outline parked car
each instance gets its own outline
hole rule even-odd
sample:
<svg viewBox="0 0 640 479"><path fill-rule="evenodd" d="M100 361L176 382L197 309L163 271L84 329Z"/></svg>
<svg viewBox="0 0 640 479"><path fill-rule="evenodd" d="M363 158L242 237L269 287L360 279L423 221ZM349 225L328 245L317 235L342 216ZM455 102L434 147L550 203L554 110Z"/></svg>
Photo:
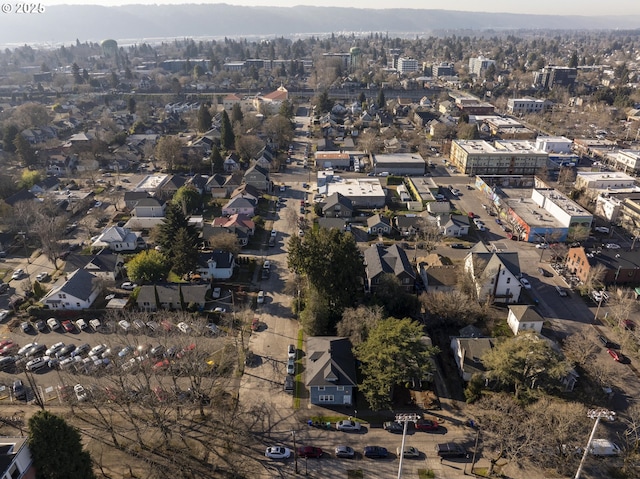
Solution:
<svg viewBox="0 0 640 479"><path fill-rule="evenodd" d="M465 448L461 445L457 443L451 442L438 444L435 447L437 455L442 458L452 458L450 457L458 458L467 457L468 454Z"/></svg>
<svg viewBox="0 0 640 479"><path fill-rule="evenodd" d="M118 323L118 324L122 330L126 333L130 331L131 327L131 325L128 321L124 320L120 320Z"/></svg>
<svg viewBox="0 0 640 479"><path fill-rule="evenodd" d="M364 457L371 458L386 458L388 455L388 451L386 448L379 446L365 446L363 453Z"/></svg>
<svg viewBox="0 0 640 479"><path fill-rule="evenodd" d="M521 278L520 281L522 287L528 290L531 290L532 288L530 282L525 278Z"/></svg>
<svg viewBox="0 0 640 479"><path fill-rule="evenodd" d="M538 243L537 245L536 243L536 248L539 249L547 249L549 248L549 244L547 243Z"/></svg>
<svg viewBox="0 0 640 479"><path fill-rule="evenodd" d="M438 430L440 426L439 426L438 422L434 420L420 419L415 423L415 429L417 430L430 431Z"/></svg>
<svg viewBox="0 0 640 479"><path fill-rule="evenodd" d="M291 358L289 358L287 364L287 374L293 375L294 373L295 375L295 360Z"/></svg>
<svg viewBox="0 0 640 479"><path fill-rule="evenodd" d="M42 355L46 351L47 347L45 344L34 344L29 350L24 353L25 357L36 357Z"/></svg>
<svg viewBox="0 0 640 479"><path fill-rule="evenodd" d="M279 446L271 446L266 449L265 454L266 457L272 459L288 459L291 455L291 450L285 447Z"/></svg>
<svg viewBox="0 0 640 479"><path fill-rule="evenodd" d="M312 458L318 458L322 457L323 453L322 449L318 447L310 446L303 446L298 448L298 456L300 457L307 458L311 457Z"/></svg>
<svg viewBox="0 0 640 479"><path fill-rule="evenodd" d="M12 384L12 392L15 398L18 399L26 399L26 390L21 380L19 379L15 379Z"/></svg>
<svg viewBox="0 0 640 479"><path fill-rule="evenodd" d="M50 359L51 358L47 356L35 358L27 362L25 367L27 371L34 372L43 368L47 366Z"/></svg>
<svg viewBox="0 0 640 479"><path fill-rule="evenodd" d="M399 447L396 448L396 452L398 456L402 455L405 458L418 458L420 457L420 453L418 449L412 446L406 446L406 444L404 448L401 452L401 448Z"/></svg>
<svg viewBox="0 0 640 479"><path fill-rule="evenodd" d="M31 323L27 321L23 321L20 325L21 329L24 333L29 333L32 329L32 325Z"/></svg>
<svg viewBox="0 0 640 479"><path fill-rule="evenodd" d="M128 281L127 282L123 282L120 287L125 290L130 291L134 290L137 286L138 285L132 282Z"/></svg>
<svg viewBox="0 0 640 479"><path fill-rule="evenodd" d="M77 400L80 402L86 401L88 397L88 393L85 389L81 384L76 384L74 387L74 391L76 395Z"/></svg>
<svg viewBox="0 0 640 479"><path fill-rule="evenodd" d="M192 332L192 328L185 322L179 322L177 325L177 327L181 332L185 334L189 334Z"/></svg>
<svg viewBox="0 0 640 479"><path fill-rule="evenodd" d="M221 288L219 287L215 287L217 288L213 288L212 294L212 298L215 299L217 299L221 297Z"/></svg>
<svg viewBox="0 0 640 479"><path fill-rule="evenodd" d="M45 351L45 355L49 356L53 356L59 351L66 346L63 342L59 342L57 343L56 343L50 347Z"/></svg>
<svg viewBox="0 0 640 479"><path fill-rule="evenodd" d="M75 327L71 320L65 320L63 321L62 322L62 328L63 328L65 332L69 332L70 333L75 331Z"/></svg>
<svg viewBox="0 0 640 479"><path fill-rule="evenodd" d="M122 359L133 353L134 349L133 347L128 345L121 349L118 353L118 357Z"/></svg>
<svg viewBox="0 0 640 479"><path fill-rule="evenodd" d="M75 324L79 331L85 331L87 328L88 330L88 324L84 319L80 318L81 319L76 320Z"/></svg>
<svg viewBox="0 0 640 479"><path fill-rule="evenodd" d="M47 324L49 328L53 331L60 329L60 325L59 321L55 318L50 318L47 320Z"/></svg>
<svg viewBox="0 0 640 479"><path fill-rule="evenodd" d="M358 422L351 420L341 420L336 423L336 429L340 431L360 431L361 429L361 424Z"/></svg>
<svg viewBox="0 0 640 479"><path fill-rule="evenodd" d="M258 292L257 299L257 303L260 304L264 303L265 295L264 290L263 292L262 290Z"/></svg>
<svg viewBox="0 0 640 479"><path fill-rule="evenodd" d="M611 348L613 344L606 336L602 335L598 335L597 337L599 341L603 346L607 348Z"/></svg>
<svg viewBox="0 0 640 479"><path fill-rule="evenodd" d="M18 270L15 270L11 277L12 280L18 280L22 278L25 275L24 270L20 269L16 269Z"/></svg>
<svg viewBox="0 0 640 479"><path fill-rule="evenodd" d="M35 326L39 333L40 332L44 332L47 330L47 326L44 320L40 319L35 322Z"/></svg>
<svg viewBox="0 0 640 479"><path fill-rule="evenodd" d="M335 447L335 453L336 457L341 458L348 458L350 459L355 457L355 453L354 449L348 446L344 445L339 445Z"/></svg>
<svg viewBox="0 0 640 479"><path fill-rule="evenodd" d="M76 345L74 344L69 344L65 346L64 346L59 350L55 353L56 358L60 359L65 357L69 355L76 349Z"/></svg>
<svg viewBox="0 0 640 479"><path fill-rule="evenodd" d="M45 280L49 277L49 273L45 272L40 272L36 277L36 281L41 282Z"/></svg>
<svg viewBox="0 0 640 479"><path fill-rule="evenodd" d="M395 421L388 421L383 423L383 428L389 432L396 433L402 433L403 431L403 425Z"/></svg>
<svg viewBox="0 0 640 479"><path fill-rule="evenodd" d="M563 288L559 286L555 286L555 288L559 296L563 297L567 297L568 295L567 291Z"/></svg>
<svg viewBox="0 0 640 479"><path fill-rule="evenodd" d="M296 357L296 349L294 345L292 344L291 343L288 347L288 358L291 359L295 359Z"/></svg>
<svg viewBox="0 0 640 479"><path fill-rule="evenodd" d="M621 353L616 351L612 349L607 349L607 353L617 362L623 362L624 358L624 357Z"/></svg>
<svg viewBox="0 0 640 479"><path fill-rule="evenodd" d="M600 233L607 234L611 231L610 230L608 227L595 227L594 230L595 231Z"/></svg>
<svg viewBox="0 0 640 479"><path fill-rule="evenodd" d="M256 317L254 317L252 321L251 328L252 331L258 331L260 327L260 322L258 318Z"/></svg>
<svg viewBox="0 0 640 479"><path fill-rule="evenodd" d="M553 277L553 273L552 273L547 270L543 268L539 267L538 270L538 271L542 276L547 277Z"/></svg>
<svg viewBox="0 0 640 479"><path fill-rule="evenodd" d="M621 247L620 245L613 243L608 243L604 246L608 249L620 249Z"/></svg>

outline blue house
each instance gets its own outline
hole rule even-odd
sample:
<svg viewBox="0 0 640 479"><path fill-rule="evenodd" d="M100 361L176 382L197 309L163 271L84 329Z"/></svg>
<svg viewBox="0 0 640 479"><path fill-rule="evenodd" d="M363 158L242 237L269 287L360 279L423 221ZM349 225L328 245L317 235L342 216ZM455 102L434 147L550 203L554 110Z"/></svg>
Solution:
<svg viewBox="0 0 640 479"><path fill-rule="evenodd" d="M355 359L352 353L352 346L348 338L342 337L311 337L307 339L306 385L309 389L311 403L315 405L339 405L352 406L354 398L354 391L357 386Z"/></svg>

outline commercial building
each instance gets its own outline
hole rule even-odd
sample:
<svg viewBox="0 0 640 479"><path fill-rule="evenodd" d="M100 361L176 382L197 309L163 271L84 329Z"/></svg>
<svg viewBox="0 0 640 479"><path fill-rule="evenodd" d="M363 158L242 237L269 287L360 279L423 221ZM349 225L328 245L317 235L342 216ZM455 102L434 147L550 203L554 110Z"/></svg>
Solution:
<svg viewBox="0 0 640 479"><path fill-rule="evenodd" d="M7 479L35 479L36 474L26 437L0 437L0 478Z"/></svg>
<svg viewBox="0 0 640 479"><path fill-rule="evenodd" d="M431 177L415 177L406 179L406 184L408 189L415 199L423 204L423 205L431 201L436 201L435 195L438 193L439 187Z"/></svg>
<svg viewBox="0 0 640 479"><path fill-rule="evenodd" d="M455 74L454 63L444 63L436 64L432 65L432 76L437 77L454 76Z"/></svg>
<svg viewBox="0 0 640 479"><path fill-rule="evenodd" d="M317 169L333 168L338 169L348 169L353 161L350 154L340 151L317 151L315 154L315 165Z"/></svg>
<svg viewBox="0 0 640 479"><path fill-rule="evenodd" d="M621 192L640 192L640 190L635 183L635 178L624 173L618 172L578 172L576 176L575 187L577 189L594 190L598 192L608 192L612 193Z"/></svg>
<svg viewBox="0 0 640 479"><path fill-rule="evenodd" d="M405 153L397 153L393 154L378 154L373 157L373 164L375 173L379 174L387 171L390 175L406 176L419 175L424 175L426 168L426 162L419 154Z"/></svg>
<svg viewBox="0 0 640 479"><path fill-rule="evenodd" d="M561 136L537 136L535 144L536 148L542 151L545 151L549 153L564 153L569 154L572 152L571 148L573 141L565 137Z"/></svg>
<svg viewBox="0 0 640 479"><path fill-rule="evenodd" d="M500 140L492 142L481 140L454 140L451 145L450 161L457 170L468 175L533 175L541 168L546 166L548 157L547 153L536 148L534 143L529 141L513 140Z"/></svg>
<svg viewBox="0 0 640 479"><path fill-rule="evenodd" d="M607 155L607 163L617 170L623 172L638 175L640 172L640 150L620 150L615 153Z"/></svg>
<svg viewBox="0 0 640 479"><path fill-rule="evenodd" d="M533 84L534 88L539 88L545 90L551 89L556 86L570 87L574 84L577 77L577 69L575 68L552 66L543 67L540 71L534 73L534 79Z"/></svg>
<svg viewBox="0 0 640 479"><path fill-rule="evenodd" d="M415 58L399 57L397 63L397 69L399 73L405 74L412 73L418 71L418 62Z"/></svg>
<svg viewBox="0 0 640 479"><path fill-rule="evenodd" d="M525 97L526 98L509 99L507 103L507 111L511 114L521 114L538 113L543 111L552 104L548 100Z"/></svg>
<svg viewBox="0 0 640 479"><path fill-rule="evenodd" d="M566 256L566 265L570 273L574 275L583 282L587 282L592 269L597 265L604 267L605 273L601 280L604 285L636 285L640 284L640 252L636 250L632 251L600 249L590 251L586 250L582 247L570 248Z"/></svg>
<svg viewBox="0 0 640 479"><path fill-rule="evenodd" d="M318 173L318 193L324 195L328 198L335 193L339 193L343 196L351 201L354 208L380 208L384 206L386 197L385 192L378 178L366 178L344 179L338 176L333 175L333 172L322 171Z"/></svg>
<svg viewBox="0 0 640 479"><path fill-rule="evenodd" d="M482 56L475 58L469 58L469 73L480 77L484 72L490 65L495 65L495 61L486 58Z"/></svg>

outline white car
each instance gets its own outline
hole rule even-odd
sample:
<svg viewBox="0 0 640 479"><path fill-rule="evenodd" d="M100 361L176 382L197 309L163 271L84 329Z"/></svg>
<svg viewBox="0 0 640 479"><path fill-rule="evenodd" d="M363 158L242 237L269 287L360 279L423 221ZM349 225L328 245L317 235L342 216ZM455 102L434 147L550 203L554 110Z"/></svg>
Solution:
<svg viewBox="0 0 640 479"><path fill-rule="evenodd" d="M131 324L129 322L125 320L122 320L118 322L118 324L122 329L124 332L128 332L130 329L131 328Z"/></svg>
<svg viewBox="0 0 640 479"><path fill-rule="evenodd" d="M221 297L221 288L219 287L217 287L213 289L212 293L212 297L213 299L217 299Z"/></svg>
<svg viewBox="0 0 640 479"><path fill-rule="evenodd" d="M296 349L294 345L292 344L291 343L288 347L288 358L291 359L295 359L296 357Z"/></svg>
<svg viewBox="0 0 640 479"><path fill-rule="evenodd" d="M362 425L358 422L350 420L341 420L336 423L336 429L340 431L360 431Z"/></svg>
<svg viewBox="0 0 640 479"><path fill-rule="evenodd" d="M87 392L81 384L76 384L74 387L74 391L76 395L77 401L81 402L85 401L88 397L88 393Z"/></svg>
<svg viewBox="0 0 640 479"><path fill-rule="evenodd" d="M607 234L611 231L610 230L608 227L595 227L594 230L595 231L600 233Z"/></svg>
<svg viewBox="0 0 640 479"><path fill-rule="evenodd" d="M265 457L272 459L288 459L291 455L291 451L289 448L278 446L271 446L266 449L265 453Z"/></svg>
<svg viewBox="0 0 640 479"><path fill-rule="evenodd" d="M258 292L257 299L257 303L260 304L264 303L265 298L265 294L262 290Z"/></svg>
<svg viewBox="0 0 640 479"><path fill-rule="evenodd" d="M181 322L177 324L177 328L182 332L185 334L190 334L192 329L191 328L186 322Z"/></svg>
<svg viewBox="0 0 640 479"><path fill-rule="evenodd" d="M10 312L7 310L0 310L0 321L1 321L5 320L8 316Z"/></svg>
<svg viewBox="0 0 640 479"><path fill-rule="evenodd" d="M81 318L77 320L76 319L75 324L79 331L83 331L87 329L88 328L88 324L87 323L84 319Z"/></svg>
<svg viewBox="0 0 640 479"><path fill-rule="evenodd" d="M547 249L549 248L549 244L547 243L538 243L537 245L536 243L536 248L541 249Z"/></svg>
<svg viewBox="0 0 640 479"><path fill-rule="evenodd" d="M122 283L121 286L122 289L130 291L134 290L137 286L135 283L127 281L127 282Z"/></svg>
<svg viewBox="0 0 640 479"><path fill-rule="evenodd" d="M531 291L532 287L529 281L525 278L521 278L520 281L521 285L526 289Z"/></svg>
<svg viewBox="0 0 640 479"><path fill-rule="evenodd" d="M36 280L39 282L41 282L45 280L49 277L49 273L45 272L41 272L36 276Z"/></svg>
<svg viewBox="0 0 640 479"><path fill-rule="evenodd" d="M604 246L608 249L620 249L621 247L620 245L613 243L608 243Z"/></svg>
<svg viewBox="0 0 640 479"><path fill-rule="evenodd" d="M269 260L266 260L263 265L263 268L266 269L270 269L271 264Z"/></svg>
<svg viewBox="0 0 640 479"><path fill-rule="evenodd" d="M292 375L296 374L295 373L295 359L291 358L289 358L287 364L287 374Z"/></svg>
<svg viewBox="0 0 640 479"><path fill-rule="evenodd" d="M23 277L24 273L25 275L24 270L20 269L16 269L18 270L15 270L11 277L12 280L17 280Z"/></svg>
<svg viewBox="0 0 640 479"><path fill-rule="evenodd" d="M270 232L271 237L276 237L277 235L277 230L271 230L271 234Z"/></svg>
<svg viewBox="0 0 640 479"><path fill-rule="evenodd" d="M50 318L47 320L47 324L52 331L54 331L60 329L60 325L59 321L55 318Z"/></svg>
<svg viewBox="0 0 640 479"><path fill-rule="evenodd" d="M48 356L53 356L57 352L64 347L66 345L62 342L58 342L53 345L46 350L45 353Z"/></svg>
<svg viewBox="0 0 640 479"><path fill-rule="evenodd" d="M49 356L43 356L45 357L41 357L33 359L27 362L25 367L27 371L29 371L33 372L38 370L48 365L50 358Z"/></svg>

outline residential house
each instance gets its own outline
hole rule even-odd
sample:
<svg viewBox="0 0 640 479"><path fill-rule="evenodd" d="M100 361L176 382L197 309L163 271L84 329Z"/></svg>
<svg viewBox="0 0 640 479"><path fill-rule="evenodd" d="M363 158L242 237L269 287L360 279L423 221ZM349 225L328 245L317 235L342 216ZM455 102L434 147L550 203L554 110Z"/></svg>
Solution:
<svg viewBox="0 0 640 479"><path fill-rule="evenodd" d="M226 180L227 182L227 177L217 173L208 178L208 180L205 186L205 191L210 194L214 198L224 198L228 197L230 193L229 189L225 185Z"/></svg>
<svg viewBox="0 0 640 479"><path fill-rule="evenodd" d="M248 199L257 205L258 201L262 196L262 193L253 186L248 184L242 184L235 189L231 194L231 198L241 197Z"/></svg>
<svg viewBox="0 0 640 479"><path fill-rule="evenodd" d="M522 332L534 332L540 334L544 323L544 318L532 307L528 305L510 305L508 308L507 324L513 332L515 336Z"/></svg>
<svg viewBox="0 0 640 479"><path fill-rule="evenodd" d="M229 233L236 235L239 244L242 248L247 245L251 237L255 232L255 224L247 215L235 214L228 217L221 217L215 218L211 224L205 224L203 228L203 239L206 244L210 244L210 239L218 234Z"/></svg>
<svg viewBox="0 0 640 479"><path fill-rule="evenodd" d="M395 243L394 245L387 247L380 245L373 245L364 251L364 257L366 280L365 287L367 291L375 293L381 278L386 274L390 274L398 278L403 288L408 292L413 292L415 281L415 273L405 251Z"/></svg>
<svg viewBox="0 0 640 479"><path fill-rule="evenodd" d="M356 363L352 351L352 346L348 338L342 337L308 337L306 344L306 359L305 384L309 390L310 404L326 406L330 405L351 406L355 398L355 390L357 386Z"/></svg>
<svg viewBox="0 0 640 479"><path fill-rule="evenodd" d="M244 177L244 182L256 188L261 191L272 192L273 186L269 176L269 171L256 164L251 167L245 172Z"/></svg>
<svg viewBox="0 0 640 479"><path fill-rule="evenodd" d="M469 220L468 216L462 215L450 215L448 221L441 225L441 218L442 217L438 216L438 225L443 235L447 237L460 237L468 235L469 231Z"/></svg>
<svg viewBox="0 0 640 479"><path fill-rule="evenodd" d="M41 195L47 193L52 192L58 189L60 182L58 177L54 176L49 176L40 182L32 186L29 190L32 194L37 195Z"/></svg>
<svg viewBox="0 0 640 479"><path fill-rule="evenodd" d="M203 194L205 190L208 181L208 177L203 176L199 174L194 175L189 177L186 184L191 186L197 190L199 194Z"/></svg>
<svg viewBox="0 0 640 479"><path fill-rule="evenodd" d="M222 280L230 279L232 276L236 265L234 255L227 251L217 250L210 253L201 253L198 258L197 272L202 278L207 280L211 279Z"/></svg>
<svg viewBox="0 0 640 479"><path fill-rule="evenodd" d="M139 235L126 228L115 226L111 226L106 229L95 239L91 245L92 248L108 248L114 251L134 251L141 245L140 243L142 239Z"/></svg>
<svg viewBox="0 0 640 479"><path fill-rule="evenodd" d="M0 440L0 478L7 479L36 479L36 471L29 447L27 436L18 436L14 437L2 436Z"/></svg>
<svg viewBox="0 0 640 479"><path fill-rule="evenodd" d="M238 154L232 151L223 162L223 168L225 172L230 173L240 170L240 158Z"/></svg>
<svg viewBox="0 0 640 479"><path fill-rule="evenodd" d="M147 191L125 191L124 198L125 206L127 210L132 211L136 206L139 201L143 199L149 198L151 197Z"/></svg>
<svg viewBox="0 0 640 479"><path fill-rule="evenodd" d="M165 214L166 206L165 202L154 197L146 197L137 201L136 205L132 210L133 216L141 218L164 218Z"/></svg>
<svg viewBox="0 0 640 479"><path fill-rule="evenodd" d="M328 217L330 218L322 217L318 217L317 220L318 227L321 228L330 230L333 229L337 229L343 231L351 231L352 225L346 219L342 218Z"/></svg>
<svg viewBox="0 0 640 479"><path fill-rule="evenodd" d="M115 281L123 275L124 271L124 261L121 255L112 253L109 249L103 249L90 260L83 268L95 276L106 281Z"/></svg>
<svg viewBox="0 0 640 479"><path fill-rule="evenodd" d="M518 252L489 252L483 243L478 243L469 253L465 259L464 268L466 273L470 275L475 285L479 302L491 297L494 302L515 303L519 301L522 286L519 280L521 275Z"/></svg>
<svg viewBox="0 0 640 479"><path fill-rule="evenodd" d="M255 164L267 170L273 169L276 165L275 158L276 160L276 154L269 146L265 146L255 157Z"/></svg>
<svg viewBox="0 0 640 479"><path fill-rule="evenodd" d="M392 227L390 219L377 213L367 219L367 230L368 234L373 235L382 235L386 236L391 234Z"/></svg>
<svg viewBox="0 0 640 479"><path fill-rule="evenodd" d="M594 274L594 267L604 268L604 275L600 281L605 285L636 285L640 284L640 251L636 250L627 250L622 248L614 249L608 249L604 248L591 251L587 251L582 247L570 248L566 256L566 265L568 272L574 275L584 283L590 282L591 278Z"/></svg>
<svg viewBox="0 0 640 479"><path fill-rule="evenodd" d="M230 199L223 207L222 210L222 215L229 215L240 214L251 217L255 216L256 203L250 199L239 196Z"/></svg>
<svg viewBox="0 0 640 479"><path fill-rule="evenodd" d="M474 374L484 375L486 370L482 362L483 355L494 347L495 343L495 339L491 338L465 338L455 337L451 339L450 346L453 352L454 358L460 374L465 382L469 382Z"/></svg>
<svg viewBox="0 0 640 479"><path fill-rule="evenodd" d="M168 283L166 284L144 285L139 288L138 295L136 299L136 303L139 309L146 311L156 311L160 309L171 310L182 310L194 304L199 310L203 310L206 305L206 296L210 286L204 284L200 285L176 283Z"/></svg>
<svg viewBox="0 0 640 479"><path fill-rule="evenodd" d="M423 261L418 261L418 273L424 286L425 292L450 292L457 289L459 270L458 266L449 264L431 265L427 262Z"/></svg>
<svg viewBox="0 0 640 479"><path fill-rule="evenodd" d="M410 236L414 235L419 232L420 228L424 223L425 221L422 217L415 215L398 215L393 218L393 222L395 223L395 228L404 236Z"/></svg>
<svg viewBox="0 0 640 479"><path fill-rule="evenodd" d="M78 310L87 309L91 307L101 290L99 281L97 281L95 276L85 269L79 269L59 279L41 301L43 305L53 310Z"/></svg>
<svg viewBox="0 0 640 479"><path fill-rule="evenodd" d="M177 191L179 189L186 184L188 178L178 175L168 175L157 187L155 192L155 196L164 199L168 199L172 198Z"/></svg>
<svg viewBox="0 0 640 479"><path fill-rule="evenodd" d="M7 198L3 201L9 206L14 207L18 203L24 201L32 201L37 199L36 196L26 189L22 189Z"/></svg>
<svg viewBox="0 0 640 479"><path fill-rule="evenodd" d="M353 215L354 209L352 201L348 198L337 192L329 196L322 207L322 212L324 217L345 218L351 218Z"/></svg>
<svg viewBox="0 0 640 479"><path fill-rule="evenodd" d="M45 162L45 168L47 175L60 176L71 176L72 172L76 165L77 161L75 157L63 155L50 155Z"/></svg>

